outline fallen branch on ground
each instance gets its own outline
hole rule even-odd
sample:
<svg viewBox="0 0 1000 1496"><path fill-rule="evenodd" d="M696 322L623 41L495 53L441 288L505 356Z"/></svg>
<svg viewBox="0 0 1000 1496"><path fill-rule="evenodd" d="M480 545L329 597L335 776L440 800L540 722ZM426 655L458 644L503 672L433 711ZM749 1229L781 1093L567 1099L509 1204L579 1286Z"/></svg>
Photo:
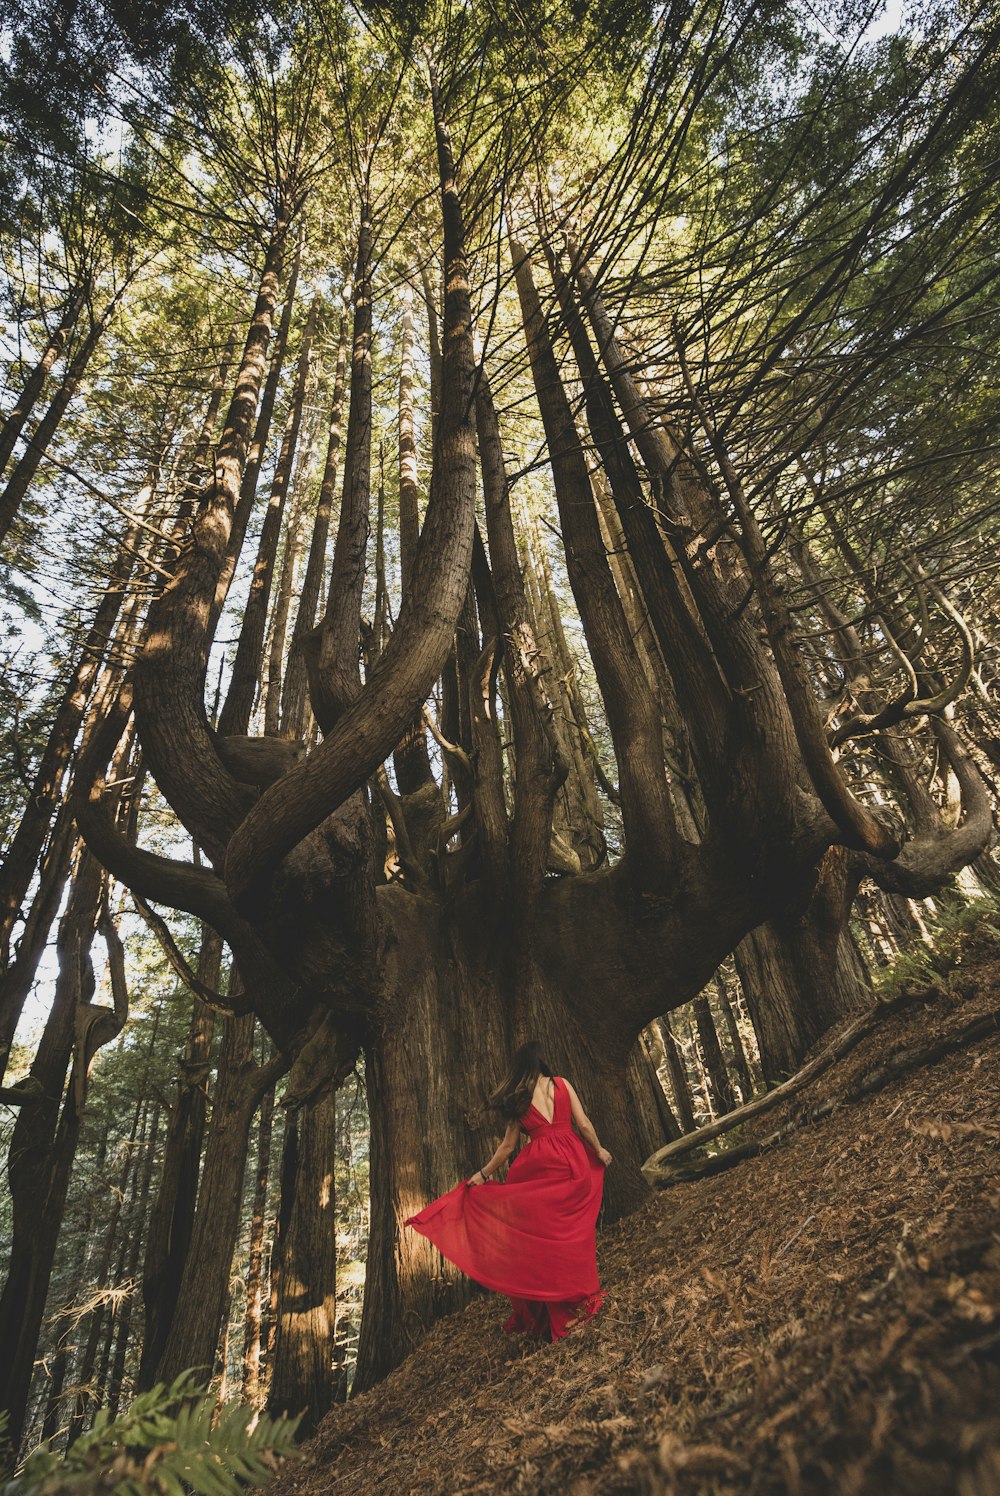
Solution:
<svg viewBox="0 0 1000 1496"><path fill-rule="evenodd" d="M933 1064L959 1049L1000 1032L1000 1006L926 1046L912 1045L903 1047L862 1074L858 1081L842 1095L826 1099L775 1132L699 1162L673 1169L668 1166L655 1174L650 1171L651 1159L643 1168L650 1183L660 1188L713 1175L772 1149L798 1130L831 1114L837 1107L854 1102L884 1087L910 1071Z"/></svg>
<svg viewBox="0 0 1000 1496"><path fill-rule="evenodd" d="M829 1046L795 1074L772 1090L708 1124L669 1143L649 1157L642 1166L648 1181L655 1185L661 1170L674 1160L695 1150L754 1117L767 1111L797 1092L847 1054L888 1015L924 995L923 991L907 992L888 1003L877 1003L868 1009Z"/></svg>

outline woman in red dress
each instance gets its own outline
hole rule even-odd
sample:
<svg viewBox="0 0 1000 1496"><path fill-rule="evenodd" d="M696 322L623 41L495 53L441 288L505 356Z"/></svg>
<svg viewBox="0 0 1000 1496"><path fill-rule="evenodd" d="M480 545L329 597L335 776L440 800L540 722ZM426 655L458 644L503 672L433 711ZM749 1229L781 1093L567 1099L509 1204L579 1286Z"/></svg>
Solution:
<svg viewBox="0 0 1000 1496"><path fill-rule="evenodd" d="M595 1231L603 1190L603 1171L613 1158L601 1145L571 1083L552 1074L536 1041L519 1048L506 1078L490 1098L490 1106L508 1121L505 1136L489 1161L472 1176L407 1220L406 1224L426 1236L440 1252L474 1280L511 1298L512 1313L504 1328L558 1339L599 1310L603 1297L597 1276ZM508 1171L505 1184L484 1188L515 1151L522 1131L529 1139Z"/></svg>

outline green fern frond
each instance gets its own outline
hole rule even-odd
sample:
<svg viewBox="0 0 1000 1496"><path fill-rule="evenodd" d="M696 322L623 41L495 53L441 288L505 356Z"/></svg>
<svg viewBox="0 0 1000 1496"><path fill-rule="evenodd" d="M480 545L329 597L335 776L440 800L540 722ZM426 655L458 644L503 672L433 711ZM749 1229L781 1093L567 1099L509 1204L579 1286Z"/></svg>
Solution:
<svg viewBox="0 0 1000 1496"><path fill-rule="evenodd" d="M261 1417L251 1429L254 1410L233 1402L218 1410L214 1399L187 1372L168 1386L160 1384L137 1396L125 1414L111 1421L106 1409L99 1410L92 1427L62 1456L45 1445L30 1454L19 1476L1 1490L0 1496L105 1496L236 1496L246 1488L263 1485L272 1477L278 1460L295 1456L299 1419Z"/></svg>

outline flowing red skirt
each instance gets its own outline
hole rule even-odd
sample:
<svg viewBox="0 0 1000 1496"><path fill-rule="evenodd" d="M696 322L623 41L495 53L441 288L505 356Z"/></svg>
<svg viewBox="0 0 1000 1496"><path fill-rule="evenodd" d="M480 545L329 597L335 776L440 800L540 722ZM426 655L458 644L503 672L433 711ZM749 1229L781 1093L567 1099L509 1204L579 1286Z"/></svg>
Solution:
<svg viewBox="0 0 1000 1496"><path fill-rule="evenodd" d="M513 1311L504 1328L558 1339L580 1321L598 1312L603 1298L597 1273L595 1229L603 1190L603 1164L570 1126L568 1095L556 1081L556 1107L551 1124L537 1114L525 1122L533 1135L508 1170L506 1182L473 1186L464 1181L405 1222L423 1235L445 1256L474 1281L510 1297Z"/></svg>

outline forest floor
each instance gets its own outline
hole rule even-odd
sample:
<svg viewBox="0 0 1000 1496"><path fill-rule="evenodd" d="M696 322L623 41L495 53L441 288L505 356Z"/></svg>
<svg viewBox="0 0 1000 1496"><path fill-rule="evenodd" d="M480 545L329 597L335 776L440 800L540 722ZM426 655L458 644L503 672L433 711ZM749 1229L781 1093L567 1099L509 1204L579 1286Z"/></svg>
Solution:
<svg viewBox="0 0 1000 1496"><path fill-rule="evenodd" d="M719 1496L765 1493L899 1496L998 1496L1000 1478L1000 1027L987 1023L985 1035L798 1130L776 1148L711 1177L673 1185L598 1240L606 1308L585 1330L556 1345L525 1346L502 1335L503 1303L490 1296L437 1324L413 1355L380 1386L331 1413L299 1462L284 1468L269 1496L517 1492L596 1496L624 1492ZM969 940L947 982L919 991L833 1069L753 1125L762 1137L827 1100L841 1097L895 1054L928 1046L1000 1007L1000 954L978 937Z"/></svg>

